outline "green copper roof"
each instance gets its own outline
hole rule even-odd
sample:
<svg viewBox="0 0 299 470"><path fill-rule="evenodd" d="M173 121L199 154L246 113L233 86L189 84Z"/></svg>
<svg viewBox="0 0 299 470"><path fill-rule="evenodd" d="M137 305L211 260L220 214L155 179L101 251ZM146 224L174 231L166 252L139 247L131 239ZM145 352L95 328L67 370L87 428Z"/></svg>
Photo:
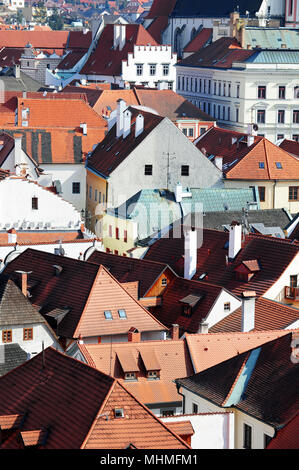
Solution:
<svg viewBox="0 0 299 470"><path fill-rule="evenodd" d="M245 61L248 63L253 63L276 64L299 64L299 50L297 51L288 50L267 50L259 51L251 56Z"/></svg>
<svg viewBox="0 0 299 470"><path fill-rule="evenodd" d="M274 28L252 27L246 27L244 30L244 45L245 49L249 44L252 48L257 47L264 49L281 49L283 43L286 49L299 49L299 29L281 28Z"/></svg>

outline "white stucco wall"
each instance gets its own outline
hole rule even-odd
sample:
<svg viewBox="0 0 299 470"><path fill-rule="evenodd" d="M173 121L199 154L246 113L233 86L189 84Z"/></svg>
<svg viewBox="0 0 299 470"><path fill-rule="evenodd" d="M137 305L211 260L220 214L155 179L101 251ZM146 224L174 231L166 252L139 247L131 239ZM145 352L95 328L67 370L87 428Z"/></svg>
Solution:
<svg viewBox="0 0 299 470"><path fill-rule="evenodd" d="M235 449L243 449L244 427L244 423L252 427L252 449L264 449L264 434L273 437L275 431L273 427L266 424L236 409L235 414Z"/></svg>
<svg viewBox="0 0 299 470"><path fill-rule="evenodd" d="M284 299L284 292L285 286L290 286L290 275L299 275L299 252L296 256L286 269L282 274L278 280L265 292L264 297L272 300L283 301Z"/></svg>
<svg viewBox="0 0 299 470"><path fill-rule="evenodd" d="M210 328L228 315L229 315L241 306L242 302L230 294L226 290L222 290L216 301L205 320L208 324ZM230 306L231 306L230 310L224 310L224 304L230 301Z"/></svg>

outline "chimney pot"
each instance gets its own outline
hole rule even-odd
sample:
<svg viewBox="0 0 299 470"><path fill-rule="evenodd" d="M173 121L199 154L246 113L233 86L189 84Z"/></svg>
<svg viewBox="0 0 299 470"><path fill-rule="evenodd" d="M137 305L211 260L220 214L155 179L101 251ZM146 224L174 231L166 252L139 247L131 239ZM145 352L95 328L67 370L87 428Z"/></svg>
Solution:
<svg viewBox="0 0 299 470"><path fill-rule="evenodd" d="M202 321L199 326L199 333L202 334L208 334L208 332L209 326L207 322Z"/></svg>
<svg viewBox="0 0 299 470"><path fill-rule="evenodd" d="M142 341L141 340L141 334L137 329L132 327L128 332L128 342L134 342L134 343Z"/></svg>

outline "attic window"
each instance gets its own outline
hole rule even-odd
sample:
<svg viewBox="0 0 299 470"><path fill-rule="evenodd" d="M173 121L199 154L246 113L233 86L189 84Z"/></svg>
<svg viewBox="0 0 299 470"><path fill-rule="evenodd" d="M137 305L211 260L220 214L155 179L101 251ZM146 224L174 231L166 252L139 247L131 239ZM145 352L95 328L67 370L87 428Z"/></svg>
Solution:
<svg viewBox="0 0 299 470"><path fill-rule="evenodd" d="M125 375L125 380L136 380L136 373L134 372L126 372Z"/></svg>
<svg viewBox="0 0 299 470"><path fill-rule="evenodd" d="M147 378L152 379L159 379L159 371L155 370L150 370L152 371L148 371L147 374Z"/></svg>
<svg viewBox="0 0 299 470"><path fill-rule="evenodd" d="M119 318L124 319L128 318L127 317L126 312L124 309L120 309L118 310Z"/></svg>
<svg viewBox="0 0 299 470"><path fill-rule="evenodd" d="M281 162L276 162L276 168L278 169L282 169L282 165Z"/></svg>
<svg viewBox="0 0 299 470"><path fill-rule="evenodd" d="M110 310L106 310L105 312L104 310L104 315L106 320L113 320L112 313Z"/></svg>
<svg viewBox="0 0 299 470"><path fill-rule="evenodd" d="M264 169L265 167L265 166L264 162L259 162L259 167L260 169Z"/></svg>
<svg viewBox="0 0 299 470"><path fill-rule="evenodd" d="M115 418L123 418L124 416L124 410L119 408L114 410L114 414Z"/></svg>

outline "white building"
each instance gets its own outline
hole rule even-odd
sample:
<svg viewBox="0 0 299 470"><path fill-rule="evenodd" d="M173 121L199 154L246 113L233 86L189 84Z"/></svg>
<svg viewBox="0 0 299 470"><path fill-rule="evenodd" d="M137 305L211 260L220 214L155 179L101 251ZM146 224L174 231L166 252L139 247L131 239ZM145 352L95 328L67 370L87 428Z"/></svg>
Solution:
<svg viewBox="0 0 299 470"><path fill-rule="evenodd" d="M296 140L299 134L299 51L283 50L241 50L234 40L229 38L222 38L204 49L181 61L177 66L177 92L215 118L220 126L246 133L247 125L254 122L258 127L258 135L264 136L272 142L285 138ZM221 51L217 50L221 40L223 44Z"/></svg>
<svg viewBox="0 0 299 470"><path fill-rule="evenodd" d="M104 28L99 37L95 40L94 49L80 72L82 76L90 81L107 81L124 87L126 82L132 85L142 85L150 87L158 87L159 83L170 89L176 90L176 75L174 67L178 57L173 53L170 45L159 45L147 31L141 25L131 24L126 25L116 24L109 24Z"/></svg>

